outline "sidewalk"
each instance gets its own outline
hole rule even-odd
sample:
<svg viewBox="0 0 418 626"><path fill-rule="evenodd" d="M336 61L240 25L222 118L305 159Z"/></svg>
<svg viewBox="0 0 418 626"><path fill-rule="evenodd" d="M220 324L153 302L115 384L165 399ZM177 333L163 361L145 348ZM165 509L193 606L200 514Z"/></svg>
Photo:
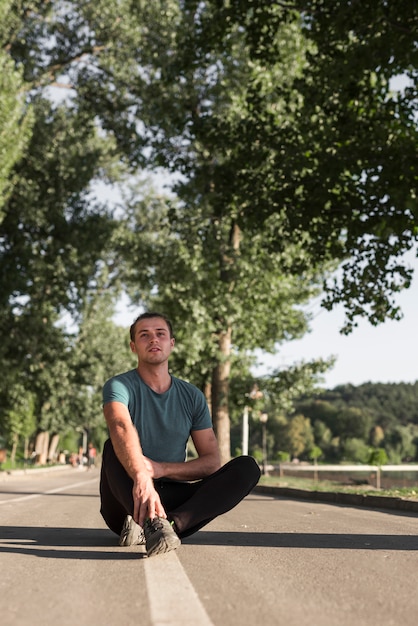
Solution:
<svg viewBox="0 0 418 626"><path fill-rule="evenodd" d="M35 467L28 469L20 469L0 470L0 482L8 478L18 476L27 476L36 475L48 472L57 471L61 471L66 470L75 472L85 470L87 469L87 466L83 467L80 466L75 468L68 464L61 465L55 465L48 467Z"/></svg>
<svg viewBox="0 0 418 626"><path fill-rule="evenodd" d="M278 497L289 498L319 502L333 503L350 506L405 511L409 511L418 513L418 500L409 500L405 498L384 496L365 494L358 494L335 492L312 491L293 488L258 485L253 492L265 495L272 495Z"/></svg>

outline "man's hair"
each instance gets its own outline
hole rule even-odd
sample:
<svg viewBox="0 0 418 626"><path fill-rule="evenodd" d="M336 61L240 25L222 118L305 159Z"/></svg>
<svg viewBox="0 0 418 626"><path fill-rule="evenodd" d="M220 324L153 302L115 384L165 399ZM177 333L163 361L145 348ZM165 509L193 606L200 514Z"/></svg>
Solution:
<svg viewBox="0 0 418 626"><path fill-rule="evenodd" d="M135 332L136 324L144 319L159 318L163 319L167 325L169 330L170 338L174 338L172 324L168 317L158 312L145 312L137 317L133 323L130 327L130 338L133 343L135 339Z"/></svg>

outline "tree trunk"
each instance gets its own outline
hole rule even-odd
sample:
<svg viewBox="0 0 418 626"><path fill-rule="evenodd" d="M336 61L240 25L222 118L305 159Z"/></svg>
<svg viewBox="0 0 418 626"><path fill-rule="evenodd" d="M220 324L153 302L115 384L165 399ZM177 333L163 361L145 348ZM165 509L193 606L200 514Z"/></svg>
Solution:
<svg viewBox="0 0 418 626"><path fill-rule="evenodd" d="M228 328L226 331L222 331L219 336L219 343L220 359L218 365L214 368L212 378L212 413L214 428L218 441L222 465L229 461L231 457L230 442L230 425L228 399L229 399L229 385L231 364L230 360L231 346L231 337L232 329Z"/></svg>
<svg viewBox="0 0 418 626"><path fill-rule="evenodd" d="M13 443L12 444L12 448L10 457L12 465L14 465L16 457L16 454L18 442L18 436L17 434L13 434L13 440L12 438Z"/></svg>
<svg viewBox="0 0 418 626"><path fill-rule="evenodd" d="M43 431L37 434L35 445L36 459L36 464L41 465L45 465L47 461L48 450L49 438L49 432Z"/></svg>
<svg viewBox="0 0 418 626"><path fill-rule="evenodd" d="M206 382L204 388L204 393L209 410L212 415L212 383L210 382Z"/></svg>
<svg viewBox="0 0 418 626"><path fill-rule="evenodd" d="M48 462L53 462L56 456L56 453L59 441L59 436L58 434L54 434L51 439L48 452Z"/></svg>
<svg viewBox="0 0 418 626"><path fill-rule="evenodd" d="M30 438L26 437L24 439L24 459L26 462L29 456L29 439Z"/></svg>

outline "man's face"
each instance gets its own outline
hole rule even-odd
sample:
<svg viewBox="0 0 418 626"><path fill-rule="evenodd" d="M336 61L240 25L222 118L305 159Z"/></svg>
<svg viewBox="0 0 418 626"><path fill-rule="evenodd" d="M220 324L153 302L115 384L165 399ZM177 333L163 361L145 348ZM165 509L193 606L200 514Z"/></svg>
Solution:
<svg viewBox="0 0 418 626"><path fill-rule="evenodd" d="M167 360L174 346L175 341L174 338L170 338L170 333L166 322L161 318L156 317L154 318L144 319L136 323L134 341L130 343L131 351L138 355L138 362L150 364L160 364Z"/></svg>

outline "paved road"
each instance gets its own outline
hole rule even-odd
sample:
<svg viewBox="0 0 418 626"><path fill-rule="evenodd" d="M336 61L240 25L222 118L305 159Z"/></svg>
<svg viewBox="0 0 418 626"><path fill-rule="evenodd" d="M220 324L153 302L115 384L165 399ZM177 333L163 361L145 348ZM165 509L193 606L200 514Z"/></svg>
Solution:
<svg viewBox="0 0 418 626"><path fill-rule="evenodd" d="M107 530L99 514L98 472L67 469L57 472L11 477L0 482L0 623L4 626L82 626L96 624L103 626L243 626L259 624L274 626L416 626L418 611L418 514L395 513L275 498L254 493L232 511L185 541L176 552L147 559L143 547L119 548L115 536Z"/></svg>

